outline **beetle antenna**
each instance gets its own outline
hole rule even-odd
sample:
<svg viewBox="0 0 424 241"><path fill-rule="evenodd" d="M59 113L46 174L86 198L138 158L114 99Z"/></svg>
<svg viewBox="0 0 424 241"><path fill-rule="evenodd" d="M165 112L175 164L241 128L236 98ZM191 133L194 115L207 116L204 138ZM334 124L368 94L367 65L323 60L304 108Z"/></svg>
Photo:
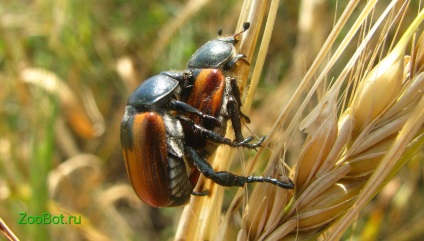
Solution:
<svg viewBox="0 0 424 241"><path fill-rule="evenodd" d="M244 21L243 26L244 31L250 28L250 22L245 22Z"/></svg>
<svg viewBox="0 0 424 241"><path fill-rule="evenodd" d="M236 38L240 35L246 31L250 28L250 22L244 22L243 25L243 30L238 33L237 32L234 36L234 38Z"/></svg>
<svg viewBox="0 0 424 241"><path fill-rule="evenodd" d="M219 37L220 36L221 36L223 31L222 28L217 30L219 31L217 32Z"/></svg>

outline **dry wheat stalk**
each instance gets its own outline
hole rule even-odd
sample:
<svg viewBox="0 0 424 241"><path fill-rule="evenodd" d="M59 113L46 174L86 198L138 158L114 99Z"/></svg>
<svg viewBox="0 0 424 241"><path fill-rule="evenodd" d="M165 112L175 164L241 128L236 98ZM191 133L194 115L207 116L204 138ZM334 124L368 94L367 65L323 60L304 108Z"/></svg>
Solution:
<svg viewBox="0 0 424 241"><path fill-rule="evenodd" d="M385 24L381 37L386 34L391 24L405 12L408 2L394 13L394 7L397 1L392 1L384 12L363 37L362 42L342 73L311 113L299 124L300 114L320 83L337 60L347 44L366 21L377 1L369 1L353 26L320 74L316 73L317 67L324 58L343 24L349 17L358 1L351 1L323 48L292 99L299 98L298 93L304 90L305 83L314 75L320 75L300 108L298 113L289 124L288 133L299 127L308 134L302 149L290 174L297 185L294 191L283 190L271 185L259 183L247 197L245 190L240 189L224 217L220 218L223 190L212 191L219 194L201 200L196 198L185 210L185 226L180 226L178 240L263 240L299 240L323 238L327 240L338 240L365 205L403 165L411 155L423 146L424 99L422 98L423 84L423 55L424 36L420 37L412 53L412 57L405 56L405 50L418 26L424 19L424 10L420 12L393 49L372 68L364 65L362 61L367 50L367 45L379 26ZM280 175L285 172L280 160L284 157L286 143L289 139L289 134L285 134L275 146L264 175L269 176ZM292 108L294 102L290 100L272 129L270 136L276 135L281 130L287 110ZM341 85L347 83L352 87L352 98L345 95L339 100ZM248 163L246 170L247 174L251 173L260 155L265 150L260 150L257 156ZM216 160L226 159L232 155L218 149ZM350 74L351 79L347 78L350 72L358 70L363 72ZM278 1L272 1L270 9L274 8ZM379 55L375 50L372 60ZM378 44L384 44L384 36ZM342 107L341 115L336 113ZM243 212L240 217L240 206ZM261 66L257 68L260 74Z"/></svg>
<svg viewBox="0 0 424 241"><path fill-rule="evenodd" d="M196 188L200 190L208 190L210 195L203 197L192 197L189 205L185 207L180 221L175 240L212 240L217 234L219 220L221 215L220 210L222 205L224 188L218 185L214 185L211 181L206 179L201 176ZM248 32L244 35L238 47L240 52L246 55L249 62L251 61L254 49L260 30L263 17L265 13L268 1L248 1L244 2L242 14L239 21L237 29L241 29L243 22L250 22L251 26ZM225 146L221 145L213 156L209 160L215 170L228 170L233 156L233 150ZM235 69L234 73L238 78L241 91L246 86L246 82L249 71L249 66L242 64ZM255 81L252 80L250 84L256 86ZM228 131L229 136L233 134L231 131Z"/></svg>
<svg viewBox="0 0 424 241"><path fill-rule="evenodd" d="M0 232L6 239L12 241L19 241L19 240L16 236L10 229L7 225L3 220L4 219L0 218Z"/></svg>

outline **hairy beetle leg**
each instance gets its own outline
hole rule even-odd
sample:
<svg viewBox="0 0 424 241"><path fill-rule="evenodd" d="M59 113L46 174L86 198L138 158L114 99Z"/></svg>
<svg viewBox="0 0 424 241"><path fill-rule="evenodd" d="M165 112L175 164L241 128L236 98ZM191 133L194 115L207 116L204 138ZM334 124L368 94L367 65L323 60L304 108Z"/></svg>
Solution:
<svg viewBox="0 0 424 241"><path fill-rule="evenodd" d="M241 129L241 118L243 118L246 123L250 123L250 118L241 112L241 102L240 93L238 88L236 79L232 78L231 79L230 83L233 96L228 99L227 107L231 121L234 130L236 141L240 142L244 140Z"/></svg>
<svg viewBox="0 0 424 241"><path fill-rule="evenodd" d="M210 164L200 156L194 148L187 146L186 150L188 154L192 159L194 164L197 168L205 177L210 179L216 183L220 185L229 187L236 186L243 187L246 183L261 182L265 182L270 183L282 188L289 189L294 189L294 184L289 178L289 183L282 182L274 178L269 177L255 176L241 176L225 171L221 171L215 172Z"/></svg>
<svg viewBox="0 0 424 241"><path fill-rule="evenodd" d="M232 126L234 131L236 141L239 142L243 142L248 138L244 139L241 129L241 117L245 118L250 123L250 119L241 112L239 106L234 98L229 98L227 105L231 121Z"/></svg>

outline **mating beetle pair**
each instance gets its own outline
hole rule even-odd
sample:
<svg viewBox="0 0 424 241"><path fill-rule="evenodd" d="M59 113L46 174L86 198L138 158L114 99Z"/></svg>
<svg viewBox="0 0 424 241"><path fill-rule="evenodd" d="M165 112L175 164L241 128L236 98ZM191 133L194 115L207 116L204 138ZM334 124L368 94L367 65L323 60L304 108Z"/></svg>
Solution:
<svg viewBox="0 0 424 241"><path fill-rule="evenodd" d="M293 182L285 183L273 178L252 176L246 177L223 171L215 172L205 158L215 150L218 144L224 144L234 147L244 147L253 149L261 145L265 138L261 138L256 144L251 144L253 137L244 138L241 132L241 120L250 121L240 110L241 102L236 80L227 73L233 68L239 60L244 60L244 55L239 54L234 50L240 34L250 28L247 22L242 31L229 37L222 37L208 42L196 51L188 62L188 69L183 71L167 71L146 80L130 95L121 124L121 145L128 175L133 188L141 200L154 207L166 207L182 205L188 202L199 177L201 173L219 185L228 186L243 186L247 183L256 182L268 182L289 189L294 187ZM224 137L227 120L231 120L235 135L234 141Z"/></svg>

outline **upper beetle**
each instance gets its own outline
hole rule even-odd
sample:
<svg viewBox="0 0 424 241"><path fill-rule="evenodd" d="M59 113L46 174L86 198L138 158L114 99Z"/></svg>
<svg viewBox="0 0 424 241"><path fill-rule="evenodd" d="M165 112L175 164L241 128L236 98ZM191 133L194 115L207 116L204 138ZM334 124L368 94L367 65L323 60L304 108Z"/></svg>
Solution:
<svg viewBox="0 0 424 241"><path fill-rule="evenodd" d="M239 142L252 139L244 139L241 131L241 119L248 123L251 122L249 118L241 112L241 107L240 92L235 78L231 77L229 73L239 60L245 60L246 56L237 52L235 45L239 40L241 35L248 30L250 26L249 22L243 23L243 30L233 35L222 37L209 41L195 51L189 60L187 66L192 78L188 78L186 86L189 86L183 89L181 96L181 100L204 112L217 118L221 122L219 127L213 126L210 122L202 120L194 116L191 116L195 123L203 126L208 129L213 130L223 135L225 134L227 120L231 120L232 125L235 135L235 141ZM205 146L205 140L200 140L188 127L186 133L187 141L198 147ZM213 152L214 148L208 151ZM264 141L261 138L260 142Z"/></svg>
<svg viewBox="0 0 424 241"><path fill-rule="evenodd" d="M213 117L220 123L218 125L209 119L202 118L191 113L184 115L191 121L189 122L182 118L186 144L199 150L204 149L211 154L217 147L215 143L220 141L214 140L211 141L199 134L197 130L193 128L193 123L218 134L224 137L226 129L227 121L230 120L234 131L235 137L234 143L238 143L243 142L247 143L251 141L253 137L244 138L241 131L241 119L243 118L250 122L249 118L243 114L240 109L241 103L239 90L234 78L226 76L218 69L191 69L183 72L179 71L173 71L163 72L162 74L167 75L172 78L184 83L184 87L181 89L180 100L195 108L201 112ZM264 139L263 137L258 144L259 146ZM213 145L205 145L208 143Z"/></svg>
<svg viewBox="0 0 424 241"><path fill-rule="evenodd" d="M194 53L189 60L187 66L191 74L184 74L191 77L186 79L186 88L183 88L181 95L181 100L192 106L200 111L217 118L220 122L219 126L214 125L209 121L189 114L190 119L197 124L224 136L225 134L227 121L230 120L235 137L234 143L247 143L251 141L253 137L244 138L241 130L242 125L241 120L249 123L250 119L242 113L240 93L236 79L232 77L231 71L239 60L243 60L247 63L245 55L237 52L235 46L240 39L241 35L248 30L250 26L249 22L243 23L243 30L230 36L222 37L209 41L198 49ZM190 147L194 147L201 156L205 158L216 150L217 146L216 143L224 143L220 141L208 139L201 136L188 125L183 122L183 126L185 134L185 141ZM278 186L290 189L294 187L293 183L289 178L289 183L279 183ZM264 136L254 145L259 146L265 138ZM174 78L181 78L180 73L174 73Z"/></svg>
<svg viewBox="0 0 424 241"><path fill-rule="evenodd" d="M237 53L235 46L239 40L239 36L251 27L249 22L245 22L243 25L243 29L242 31L231 36L222 37L209 41L199 48L194 53L188 61L187 66L189 69L204 68L210 68L219 69L225 72L230 69L235 65L238 60L245 60L245 55Z"/></svg>

